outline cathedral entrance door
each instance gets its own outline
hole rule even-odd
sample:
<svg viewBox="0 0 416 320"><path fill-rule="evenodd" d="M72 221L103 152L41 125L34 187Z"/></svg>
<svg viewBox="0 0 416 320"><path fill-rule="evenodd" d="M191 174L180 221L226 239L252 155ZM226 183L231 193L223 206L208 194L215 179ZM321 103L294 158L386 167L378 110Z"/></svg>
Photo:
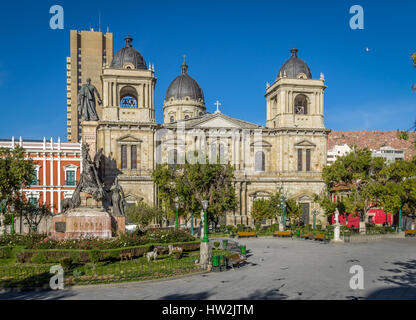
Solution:
<svg viewBox="0 0 416 320"><path fill-rule="evenodd" d="M301 203L302 207L302 215L301 219L305 226L309 224L309 219L310 203Z"/></svg>

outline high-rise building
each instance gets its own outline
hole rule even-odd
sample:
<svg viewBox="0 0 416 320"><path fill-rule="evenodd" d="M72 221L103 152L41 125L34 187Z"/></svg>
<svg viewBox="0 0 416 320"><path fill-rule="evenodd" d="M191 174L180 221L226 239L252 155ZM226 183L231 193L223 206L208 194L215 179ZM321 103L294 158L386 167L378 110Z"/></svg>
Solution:
<svg viewBox="0 0 416 320"><path fill-rule="evenodd" d="M113 34L108 32L105 34L93 30L85 31L70 30L70 55L67 59L67 140L73 142L78 142L81 137L81 129L78 112L77 103L78 92L82 84L86 82L87 78L90 78L92 83L94 84L102 97L102 84L101 77L104 67L111 63L113 59ZM101 117L102 109L98 104L97 109L98 116Z"/></svg>

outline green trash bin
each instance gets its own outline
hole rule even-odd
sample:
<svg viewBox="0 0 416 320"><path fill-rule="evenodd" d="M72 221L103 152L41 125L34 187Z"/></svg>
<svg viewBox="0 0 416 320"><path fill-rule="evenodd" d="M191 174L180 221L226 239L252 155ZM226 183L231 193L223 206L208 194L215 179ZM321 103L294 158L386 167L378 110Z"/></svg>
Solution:
<svg viewBox="0 0 416 320"><path fill-rule="evenodd" d="M220 255L219 258L220 271L225 271L226 269L226 259L225 255Z"/></svg>
<svg viewBox="0 0 416 320"><path fill-rule="evenodd" d="M240 245L240 251L241 255L246 255L246 245Z"/></svg>
<svg viewBox="0 0 416 320"><path fill-rule="evenodd" d="M300 231L299 228L296 232L297 237L300 237Z"/></svg>
<svg viewBox="0 0 416 320"><path fill-rule="evenodd" d="M219 260L219 256L212 256L212 271L220 271Z"/></svg>

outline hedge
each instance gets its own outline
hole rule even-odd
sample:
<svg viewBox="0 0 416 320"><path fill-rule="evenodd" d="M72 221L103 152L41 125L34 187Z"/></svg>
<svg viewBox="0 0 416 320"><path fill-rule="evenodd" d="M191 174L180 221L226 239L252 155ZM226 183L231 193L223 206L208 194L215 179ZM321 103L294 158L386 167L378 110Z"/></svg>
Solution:
<svg viewBox="0 0 416 320"><path fill-rule="evenodd" d="M1 247L0 248L0 259L5 259L10 258L12 257L12 253L13 247L9 246L3 246Z"/></svg>
<svg viewBox="0 0 416 320"><path fill-rule="evenodd" d="M99 250L95 249L89 250L65 249L53 249L23 250L19 253L16 254L17 261L21 263L33 262L32 258L35 257L33 261L39 261L43 259L42 255L45 256L47 262L60 262L63 258L67 258L83 263L93 262L95 260L102 261L114 259L120 259L120 253L131 253L133 258L142 256L147 252L151 251L156 247L162 249L162 247L167 248L167 244L156 243L154 244L150 244L132 247ZM192 242L186 242L172 243L170 244L176 247L181 247L185 251L194 251L199 249L200 245L200 240Z"/></svg>

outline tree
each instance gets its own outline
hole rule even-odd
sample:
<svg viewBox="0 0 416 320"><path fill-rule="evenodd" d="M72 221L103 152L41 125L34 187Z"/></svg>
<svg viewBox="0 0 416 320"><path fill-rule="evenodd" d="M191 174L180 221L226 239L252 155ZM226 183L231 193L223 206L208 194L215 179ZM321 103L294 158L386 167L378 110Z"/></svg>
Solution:
<svg viewBox="0 0 416 320"><path fill-rule="evenodd" d="M268 199L261 198L254 200L251 214L253 218L257 221L265 219L277 219L277 217L281 215L281 192L277 192ZM302 208L300 204L298 204L296 200L292 198L290 198L285 201L285 209L286 217L288 217L295 221L299 224L299 220L301 216L302 212Z"/></svg>
<svg viewBox="0 0 416 320"><path fill-rule="evenodd" d="M176 165L174 168L165 164L158 166L152 174L154 182L158 187L158 197L166 211L171 216L175 215L174 203L176 198L181 206L181 215L184 216L190 213L190 210L198 214L202 207L202 200L209 200L209 206L207 211L209 220L218 223L219 217L227 211L235 208L236 202L235 191L232 182L234 178L234 174L232 166L228 164L213 164L208 162L204 164L198 163L193 164L186 162L182 165Z"/></svg>
<svg viewBox="0 0 416 320"><path fill-rule="evenodd" d="M10 212L10 208L19 198L19 194L20 190L30 184L36 178L34 164L31 159L25 159L25 151L21 146L17 146L13 149L5 148L0 148L0 199L4 204L6 211ZM10 223L12 219L8 219Z"/></svg>
<svg viewBox="0 0 416 320"><path fill-rule="evenodd" d="M42 220L47 217L51 215L50 209L48 205L42 205L36 204L26 200L27 199L23 197L15 199L14 204L15 208L15 212L25 220L29 227L29 232L38 233L38 227Z"/></svg>
<svg viewBox="0 0 416 320"><path fill-rule="evenodd" d="M128 207L126 211L126 215L129 220L134 223L138 225L141 229L145 229L147 227L154 221L158 222L162 219L163 215L163 211L159 208L150 207L150 206L143 202L139 202L137 205Z"/></svg>
<svg viewBox="0 0 416 320"><path fill-rule="evenodd" d="M372 153L368 148L360 149L353 147L353 151L339 158L330 166L323 168L323 179L330 193L334 191L334 187L341 185L347 186L348 191L343 191L342 199L335 204L331 200L328 194L320 195L316 195L315 199L324 210L326 215L332 215L336 207L342 213L346 213L359 214L362 218L366 215L369 209L378 206L382 191L379 185L380 173L386 165L385 159L372 157Z"/></svg>

